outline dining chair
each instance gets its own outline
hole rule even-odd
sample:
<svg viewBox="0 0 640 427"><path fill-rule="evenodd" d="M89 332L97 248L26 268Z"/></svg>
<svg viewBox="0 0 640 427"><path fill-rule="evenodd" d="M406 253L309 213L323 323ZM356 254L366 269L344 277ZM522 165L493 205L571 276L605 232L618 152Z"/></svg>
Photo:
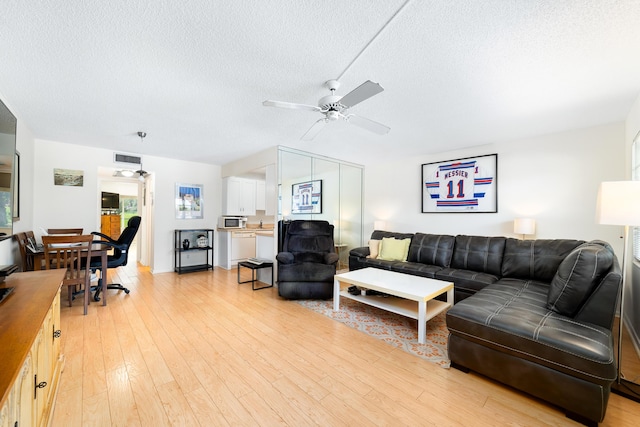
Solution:
<svg viewBox="0 0 640 427"><path fill-rule="evenodd" d="M29 256L27 248L27 238L26 233L22 232L17 232L14 236L18 244L19 249L22 261L21 267L23 272L29 271L33 271L33 257Z"/></svg>
<svg viewBox="0 0 640 427"><path fill-rule="evenodd" d="M82 267L87 263L81 259L91 259L91 254L93 235L52 235L52 236L42 236L44 248L45 269L66 268L67 272L63 281L63 286L66 285L68 290L68 303L71 308L74 293L81 289L85 290L84 294L84 314L87 314L89 301L91 269Z"/></svg>
<svg viewBox="0 0 640 427"><path fill-rule="evenodd" d="M49 228L46 232L50 235L82 235L83 231L83 228Z"/></svg>

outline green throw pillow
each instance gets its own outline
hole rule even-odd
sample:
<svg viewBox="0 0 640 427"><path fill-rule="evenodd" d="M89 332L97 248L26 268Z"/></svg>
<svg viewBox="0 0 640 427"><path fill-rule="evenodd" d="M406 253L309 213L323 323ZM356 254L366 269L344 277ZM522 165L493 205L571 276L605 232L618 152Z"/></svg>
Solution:
<svg viewBox="0 0 640 427"><path fill-rule="evenodd" d="M380 244L378 259L382 260L393 261L406 261L409 249L411 239L403 239L401 240L393 238L383 238Z"/></svg>

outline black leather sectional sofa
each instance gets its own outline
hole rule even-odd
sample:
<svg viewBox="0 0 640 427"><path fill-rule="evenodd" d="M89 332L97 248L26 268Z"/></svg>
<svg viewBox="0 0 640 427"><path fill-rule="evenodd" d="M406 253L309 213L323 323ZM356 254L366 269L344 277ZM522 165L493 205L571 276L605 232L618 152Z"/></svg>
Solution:
<svg viewBox="0 0 640 427"><path fill-rule="evenodd" d="M411 239L406 261L391 261L369 258L369 247L351 249L349 257L350 270L368 267L378 268L454 282L456 304L446 313L449 334L448 352L453 366L466 371L472 370L564 408L568 416L586 424L596 424L604 418L611 386L617 377L612 330L622 278L619 264L611 247L606 242L571 240L522 240L500 237L434 235L419 233L408 234L375 230L370 239L377 240L384 238Z"/></svg>

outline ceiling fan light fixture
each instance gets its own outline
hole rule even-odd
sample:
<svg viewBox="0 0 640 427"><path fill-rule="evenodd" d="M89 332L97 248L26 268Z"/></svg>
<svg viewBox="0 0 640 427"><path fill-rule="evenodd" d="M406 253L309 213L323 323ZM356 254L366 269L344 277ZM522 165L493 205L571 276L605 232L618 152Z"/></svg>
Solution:
<svg viewBox="0 0 640 427"><path fill-rule="evenodd" d="M127 177L128 178L133 176L134 174L134 172L130 170L122 170L120 172L123 177Z"/></svg>
<svg viewBox="0 0 640 427"><path fill-rule="evenodd" d="M335 121L339 119L340 118L340 114L339 111L331 110L326 113L326 118L330 121Z"/></svg>

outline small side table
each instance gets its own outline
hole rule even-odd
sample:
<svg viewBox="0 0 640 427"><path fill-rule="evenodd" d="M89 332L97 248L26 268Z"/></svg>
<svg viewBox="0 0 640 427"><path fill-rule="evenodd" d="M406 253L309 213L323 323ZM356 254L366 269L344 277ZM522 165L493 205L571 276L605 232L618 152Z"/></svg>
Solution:
<svg viewBox="0 0 640 427"><path fill-rule="evenodd" d="M341 251L347 247L347 244L342 243L338 243L334 245L335 249L336 252L339 258L337 268L340 269L344 267L345 265L342 261L342 256Z"/></svg>
<svg viewBox="0 0 640 427"><path fill-rule="evenodd" d="M273 269L273 262L263 262L259 264L252 263L247 261L242 261L237 263L237 278L238 284L248 283L251 282L252 286L252 290L256 290L268 288L273 287L274 280ZM271 268L271 285L258 288L255 287L255 283L257 282L256 271L263 268ZM240 267L248 268L252 270L252 279L245 281L240 281Z"/></svg>

